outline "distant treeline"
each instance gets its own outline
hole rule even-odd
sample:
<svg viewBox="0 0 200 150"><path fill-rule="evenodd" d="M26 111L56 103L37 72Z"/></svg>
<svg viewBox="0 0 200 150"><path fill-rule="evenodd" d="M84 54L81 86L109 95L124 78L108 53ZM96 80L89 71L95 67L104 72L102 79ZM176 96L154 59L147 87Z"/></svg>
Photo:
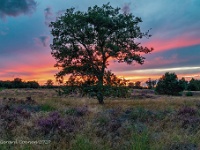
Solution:
<svg viewBox="0 0 200 150"><path fill-rule="evenodd" d="M6 88L10 89L15 88L55 88L59 86L55 86L54 87L53 82L51 79L47 80L48 81L44 84L46 85L41 85L36 81L24 81L20 78L15 78L14 80L10 81L11 80L4 81L0 80L0 88Z"/></svg>
<svg viewBox="0 0 200 150"><path fill-rule="evenodd" d="M10 88L8 89L15 88L39 88L40 86L38 82L36 81L28 81L26 82L19 78L16 78L12 81L9 80L5 81L0 81L0 87L3 88Z"/></svg>
<svg viewBox="0 0 200 150"><path fill-rule="evenodd" d="M126 87L136 89L145 89L143 88L153 89L156 87L159 80L151 80L151 78L150 78L145 82L147 86L145 87L142 86L140 81L134 82L134 83L124 79L120 79L116 76L110 72L108 72L104 78L104 85L107 86L115 86ZM10 89L13 88L56 88L60 86L58 86L54 85L53 80L49 79L45 84L46 85L41 85L36 81L24 81L20 78L15 78L14 80L10 81L11 80L4 81L0 80L0 88L6 88ZM95 78L90 76L91 77L86 76L80 77L74 76L70 76L70 77L67 82L63 85L61 86L70 87L79 87L84 86L89 87L87 86L92 86L96 85L96 81L97 82ZM178 84L182 87L180 88L184 90L195 91L200 91L200 80L194 79L193 78L189 81L187 81L183 78L179 80L178 79Z"/></svg>

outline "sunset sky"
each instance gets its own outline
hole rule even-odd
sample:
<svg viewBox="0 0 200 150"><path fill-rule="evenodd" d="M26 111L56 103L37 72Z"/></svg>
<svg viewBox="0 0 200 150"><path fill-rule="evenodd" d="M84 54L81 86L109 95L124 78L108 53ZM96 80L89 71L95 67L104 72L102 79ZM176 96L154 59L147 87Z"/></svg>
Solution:
<svg viewBox="0 0 200 150"><path fill-rule="evenodd" d="M114 7L118 7L122 8L122 11L127 11L132 13L136 16L141 17L143 21L140 25L143 32L144 32L150 29L151 39L141 39L142 45L155 48L155 49L151 54L145 55L146 59L144 65L132 64L134 65L118 64L117 62L111 61L108 69L112 70L118 76L133 80L145 81L150 77L156 80L166 72L174 72L180 77L184 77L189 80L192 77L200 79L200 6L200 0L145 0L90 0L0 0L0 80L12 80L17 77L21 78L26 81L31 80L38 81L41 85L48 80L46 79L55 79L54 75L58 72L58 68L54 68L55 61L51 54L51 50L49 46L52 42L52 38L48 24L62 14L68 8L75 7L76 10L86 11L89 6L99 5L100 6L109 2Z"/></svg>

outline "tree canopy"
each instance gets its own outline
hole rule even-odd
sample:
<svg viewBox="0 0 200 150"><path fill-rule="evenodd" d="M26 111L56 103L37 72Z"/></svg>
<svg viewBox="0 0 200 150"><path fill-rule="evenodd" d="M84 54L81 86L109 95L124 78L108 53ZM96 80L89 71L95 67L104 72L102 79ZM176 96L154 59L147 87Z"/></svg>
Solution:
<svg viewBox="0 0 200 150"><path fill-rule="evenodd" d="M135 16L131 13L129 14L120 12L120 8L113 8L109 3L102 6L103 7L96 6L88 8L87 12L75 11L74 8L67 9L65 13L54 22L51 22L50 27L52 28L53 42L51 45L52 52L51 53L57 62L54 66L62 69L56 74L56 78L61 78L67 74L80 75L92 75L96 77L98 81L97 86L102 87L103 85L103 80L105 72L109 64L108 62L109 58L122 62L129 64L135 62L139 64L143 64L145 58L141 54L146 54L151 52L153 48L142 47L139 42L136 42L136 39L140 39L144 37L150 38L149 31L144 33L140 31L138 24L142 22L141 18ZM99 98L98 96L99 103L103 103L103 96L101 93L102 88L99 89Z"/></svg>
<svg viewBox="0 0 200 150"><path fill-rule="evenodd" d="M180 91L181 93L184 89L183 84L184 79L181 79L179 82L177 75L174 73L172 73L166 72L165 75L164 75L159 79L155 90L158 94L169 95L180 95Z"/></svg>

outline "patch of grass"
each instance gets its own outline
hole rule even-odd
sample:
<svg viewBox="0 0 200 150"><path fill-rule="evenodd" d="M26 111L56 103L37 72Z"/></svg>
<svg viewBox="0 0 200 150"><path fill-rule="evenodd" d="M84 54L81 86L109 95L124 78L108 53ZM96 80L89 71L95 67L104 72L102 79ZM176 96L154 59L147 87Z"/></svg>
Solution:
<svg viewBox="0 0 200 150"><path fill-rule="evenodd" d="M40 107L41 111L49 112L52 111L56 110L54 107L46 103L47 104L42 104Z"/></svg>
<svg viewBox="0 0 200 150"><path fill-rule="evenodd" d="M91 142L87 137L82 136L78 135L80 136L77 136L72 145L72 146L71 150L92 150L96 149L94 144L92 143Z"/></svg>
<svg viewBox="0 0 200 150"><path fill-rule="evenodd" d="M23 150L33 150L33 148L29 145L25 145L20 149Z"/></svg>
<svg viewBox="0 0 200 150"><path fill-rule="evenodd" d="M5 150L12 149L14 147L12 145L4 144L0 144L0 150Z"/></svg>
<svg viewBox="0 0 200 150"><path fill-rule="evenodd" d="M75 108L70 108L66 110L65 113L66 114L70 115L74 115L76 112Z"/></svg>
<svg viewBox="0 0 200 150"><path fill-rule="evenodd" d="M4 88L0 88L0 92L4 90Z"/></svg>
<svg viewBox="0 0 200 150"><path fill-rule="evenodd" d="M134 150L149 150L150 148L150 137L148 132L147 130L140 133L136 132L134 132L132 133L131 140L131 149Z"/></svg>

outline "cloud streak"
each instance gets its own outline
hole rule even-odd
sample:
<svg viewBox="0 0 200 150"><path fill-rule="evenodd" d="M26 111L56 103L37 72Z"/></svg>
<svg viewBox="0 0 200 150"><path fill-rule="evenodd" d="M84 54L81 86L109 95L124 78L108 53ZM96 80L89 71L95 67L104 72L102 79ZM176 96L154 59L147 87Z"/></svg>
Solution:
<svg viewBox="0 0 200 150"><path fill-rule="evenodd" d="M53 9L51 7L47 7L44 11L45 19L45 25L49 26L50 23L53 19L54 21L54 16Z"/></svg>
<svg viewBox="0 0 200 150"><path fill-rule="evenodd" d="M154 52L164 51L167 50L171 50L173 49L186 47L196 45L200 45L200 37L198 38L192 37L185 35L187 36L182 36L174 38L168 39L156 39L158 38L148 41L144 42L143 44L148 47L154 47L155 51Z"/></svg>
<svg viewBox="0 0 200 150"><path fill-rule="evenodd" d="M35 11L37 4L34 0L1 0L0 3L0 16L1 18L5 18L10 16L14 17L18 16L22 14L30 14Z"/></svg>
<svg viewBox="0 0 200 150"><path fill-rule="evenodd" d="M177 48L191 46L200 44L200 35L197 31L200 29L199 26L200 22L199 17L199 12L198 12L200 5L200 1L197 0L185 1L178 0L174 3L167 0L156 0L153 2L148 2L147 4L145 0L141 0L137 5L141 7L136 7L135 11L138 16L142 17L143 21L142 26L145 30L152 28L151 32L152 36L149 40L144 40L144 44L147 44L147 46L152 46L155 48L155 52Z"/></svg>
<svg viewBox="0 0 200 150"><path fill-rule="evenodd" d="M47 46L49 43L50 37L49 36L45 36L43 35L37 38L35 38L36 44L41 45L45 47L47 47Z"/></svg>

